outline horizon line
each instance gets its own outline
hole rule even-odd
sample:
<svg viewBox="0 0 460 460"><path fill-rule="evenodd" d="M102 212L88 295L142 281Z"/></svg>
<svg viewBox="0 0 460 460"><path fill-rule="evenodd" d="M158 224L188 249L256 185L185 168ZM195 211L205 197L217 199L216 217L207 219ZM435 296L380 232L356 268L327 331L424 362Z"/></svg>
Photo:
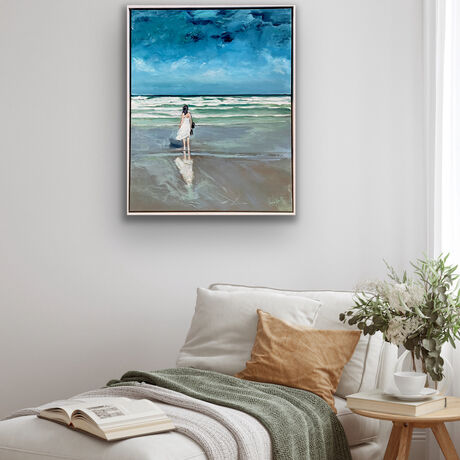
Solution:
<svg viewBox="0 0 460 460"><path fill-rule="evenodd" d="M160 97L185 97L206 96L263 96L292 96L292 93L240 93L231 93L229 94L131 94L131 97L141 96Z"/></svg>

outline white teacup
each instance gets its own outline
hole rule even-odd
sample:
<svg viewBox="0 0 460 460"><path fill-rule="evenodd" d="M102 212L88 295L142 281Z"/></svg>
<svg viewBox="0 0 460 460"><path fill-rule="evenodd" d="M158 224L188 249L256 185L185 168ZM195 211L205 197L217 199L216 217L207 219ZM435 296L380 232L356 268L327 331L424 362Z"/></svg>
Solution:
<svg viewBox="0 0 460 460"><path fill-rule="evenodd" d="M415 395L420 394L425 385L426 381L426 374L419 372L394 372L394 379L395 383L399 390L401 394L406 395Z"/></svg>

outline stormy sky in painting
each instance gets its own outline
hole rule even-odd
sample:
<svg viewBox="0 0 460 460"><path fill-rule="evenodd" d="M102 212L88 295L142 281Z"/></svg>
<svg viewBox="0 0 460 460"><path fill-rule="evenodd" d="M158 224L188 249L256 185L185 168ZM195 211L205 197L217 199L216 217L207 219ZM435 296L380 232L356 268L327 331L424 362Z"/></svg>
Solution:
<svg viewBox="0 0 460 460"><path fill-rule="evenodd" d="M131 94L136 95L147 95L266 94L291 94L291 8L258 9L166 10L131 10Z"/></svg>

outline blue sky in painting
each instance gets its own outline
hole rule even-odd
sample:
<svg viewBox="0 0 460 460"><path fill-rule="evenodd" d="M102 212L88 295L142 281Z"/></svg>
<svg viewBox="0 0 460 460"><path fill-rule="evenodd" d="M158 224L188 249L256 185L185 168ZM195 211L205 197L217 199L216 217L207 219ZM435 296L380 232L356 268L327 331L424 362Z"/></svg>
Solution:
<svg viewBox="0 0 460 460"><path fill-rule="evenodd" d="M157 95L254 94L291 94L291 31L292 17L290 8L257 9L131 10L131 83L133 95L151 94Z"/></svg>

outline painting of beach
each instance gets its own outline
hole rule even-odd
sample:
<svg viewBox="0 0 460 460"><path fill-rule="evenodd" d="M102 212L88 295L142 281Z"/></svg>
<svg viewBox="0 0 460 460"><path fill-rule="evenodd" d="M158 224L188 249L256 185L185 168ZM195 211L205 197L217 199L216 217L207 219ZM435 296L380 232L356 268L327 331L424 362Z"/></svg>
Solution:
<svg viewBox="0 0 460 460"><path fill-rule="evenodd" d="M294 153L292 61L293 51L293 12L291 7L194 9L128 7L129 34L128 137L128 214L294 214Z"/></svg>

